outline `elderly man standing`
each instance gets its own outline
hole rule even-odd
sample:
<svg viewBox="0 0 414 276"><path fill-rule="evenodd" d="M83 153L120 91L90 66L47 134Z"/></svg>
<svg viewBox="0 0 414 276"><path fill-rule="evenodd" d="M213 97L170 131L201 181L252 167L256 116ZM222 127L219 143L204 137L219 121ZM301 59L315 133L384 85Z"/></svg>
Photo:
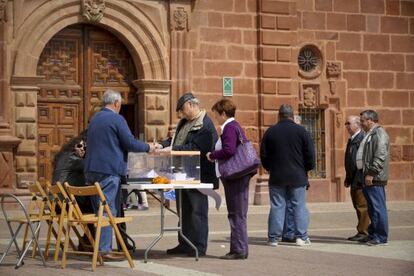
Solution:
<svg viewBox="0 0 414 276"><path fill-rule="evenodd" d="M113 215L117 216L118 212L119 200L120 182L121 176L125 176L127 172L127 156L128 152L148 152L155 149L158 145L151 145L136 140L129 129L126 121L122 116L118 114L121 108L122 99L120 93L109 89L103 94L103 109L94 115L88 127L87 140L88 145L85 160L85 178L87 183L99 182ZM112 227L103 227L100 239L99 250L104 260L109 261L115 261L124 258L123 256L111 254L112 248ZM99 205L99 198L93 198L92 201L96 213Z"/></svg>
<svg viewBox="0 0 414 276"><path fill-rule="evenodd" d="M218 188L218 179L215 173L215 167L214 163L208 161L206 154L214 150L215 144L218 138L216 130L212 121L207 115L205 110L200 109L199 104L199 100L191 93L186 93L180 97L177 103L176 111L180 113L180 118L183 118L179 122L176 129L176 133L172 141L172 150L179 151L201 151L200 162L200 174L201 182L206 183L213 183L215 188ZM182 191L182 225L183 233L197 248L199 252L199 256L206 256L208 234L208 201L207 196L201 193L196 189L186 189ZM195 253L179 234L178 239L179 244L175 247L167 250L167 254L175 255L178 254L186 254L189 256L195 256Z"/></svg>
<svg viewBox="0 0 414 276"><path fill-rule="evenodd" d="M313 169L315 165L315 154L314 145L310 135L303 126L299 125L294 122L294 114L292 106L286 104L282 104L279 109L279 122L267 130L263 137L260 150L260 154L263 167L270 173L269 184L269 193L271 206L268 221L268 244L272 246L277 246L282 237L287 202L290 202L290 207L292 208L295 228L296 245L301 246L306 246L311 244L307 231L309 222L309 215L306 205L306 187L308 184L307 172Z"/></svg>
<svg viewBox="0 0 414 276"><path fill-rule="evenodd" d="M345 126L350 136L347 145L345 153L345 165L346 175L344 183L344 187L350 187L350 193L353 205L356 211L358 220L357 229L357 234L348 238L351 241L361 241L367 238L368 234L368 226L370 222L367 207L367 202L362 190L363 176L362 170L358 169L356 163L356 155L361 142L364 137L364 133L361 129L360 117L356 116L348 116Z"/></svg>
<svg viewBox="0 0 414 276"><path fill-rule="evenodd" d="M368 204L368 211L371 222L368 228L368 232L369 236L367 240L367 245L373 246L382 245L387 245L388 235L388 217L386 203L386 198L384 186L387 185L389 168L389 138L383 127L378 124L378 114L373 110L366 110L360 113L360 119L362 127L366 134L359 147L356 158L357 168L363 170L364 181L363 186L363 192Z"/></svg>

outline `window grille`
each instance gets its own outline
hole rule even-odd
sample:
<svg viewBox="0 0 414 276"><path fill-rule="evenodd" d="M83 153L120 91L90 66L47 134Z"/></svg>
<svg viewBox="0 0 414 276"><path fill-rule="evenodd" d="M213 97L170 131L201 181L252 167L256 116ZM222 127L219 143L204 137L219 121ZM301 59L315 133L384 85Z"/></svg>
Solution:
<svg viewBox="0 0 414 276"><path fill-rule="evenodd" d="M309 172L309 178L326 178L326 159L325 130L324 109L299 108L299 114L301 118L301 123L310 134L314 142L315 147L316 163L315 169Z"/></svg>

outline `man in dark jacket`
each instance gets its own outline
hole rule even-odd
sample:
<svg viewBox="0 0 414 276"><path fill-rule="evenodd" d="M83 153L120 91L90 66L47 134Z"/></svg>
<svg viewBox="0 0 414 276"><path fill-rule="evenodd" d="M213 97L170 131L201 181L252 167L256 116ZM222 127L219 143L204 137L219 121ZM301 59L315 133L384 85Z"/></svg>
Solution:
<svg viewBox="0 0 414 276"><path fill-rule="evenodd" d="M200 177L202 183L213 183L215 188L218 188L218 179L215 173L215 165L207 160L206 154L214 150L214 146L218 138L216 130L212 121L207 115L205 110L201 110L199 106L199 100L191 93L186 93L180 97L177 103L176 110L181 115L181 119L177 126L176 133L172 142L172 150L179 151L200 151ZM196 189L186 189L182 191L181 207L182 215L182 221L181 221L183 233L197 248L200 256L206 255L208 236L208 201L207 196L201 193ZM194 257L195 253L179 234L178 236L179 245L174 248L167 250L167 254L187 254ZM179 197L176 201L179 202Z"/></svg>
<svg viewBox="0 0 414 276"><path fill-rule="evenodd" d="M88 127L87 138L88 148L85 159L85 177L87 183L99 182L112 213L114 216L118 216L120 182L121 177L126 175L127 169L127 156L128 152L147 152L155 149L158 145L152 145L136 140L129 129L126 121L119 113L121 106L122 99L120 93L109 89L103 94L103 102L104 108L93 117ZM119 260L121 256L112 254L112 227L102 228L99 250L106 261ZM96 213L99 205L99 198L93 198L93 204Z"/></svg>
<svg viewBox="0 0 414 276"><path fill-rule="evenodd" d="M304 128L293 121L294 115L293 109L290 105L284 104L279 107L279 122L267 130L263 137L260 150L260 154L263 167L270 173L269 184L269 193L271 206L268 221L268 244L276 247L282 236L286 210L286 202L290 201L294 214L296 243L298 246L311 245L307 232L309 221L309 215L306 206L306 187L308 183L307 172L313 169L315 165L315 160L314 145L309 133Z"/></svg>
<svg viewBox="0 0 414 276"><path fill-rule="evenodd" d="M389 138L383 127L378 124L378 114L373 110L366 110L360 113L360 118L362 127L366 134L358 149L356 159L358 169L362 169L364 178L363 191L368 204L368 211L371 222L368 228L368 238L367 245L373 246L382 245L386 245L388 240L388 217L386 203L386 198L384 186L387 184L389 172Z"/></svg>
<svg viewBox="0 0 414 276"><path fill-rule="evenodd" d="M350 136L347 145L345 155L345 165L346 175L344 183L344 187L350 187L350 193L353 205L356 211L358 220L357 229L357 234L348 238L351 241L360 241L366 239L368 232L368 226L370 221L367 209L367 203L362 190L363 176L362 170L357 170L356 159L356 155L360 144L364 137L364 133L361 129L360 124L360 118L357 116L348 116L345 126Z"/></svg>

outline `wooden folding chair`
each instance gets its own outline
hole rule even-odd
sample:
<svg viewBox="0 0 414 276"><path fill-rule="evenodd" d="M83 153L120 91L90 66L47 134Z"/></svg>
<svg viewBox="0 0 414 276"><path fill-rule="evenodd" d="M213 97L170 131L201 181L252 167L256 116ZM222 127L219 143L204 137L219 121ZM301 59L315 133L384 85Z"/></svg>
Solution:
<svg viewBox="0 0 414 276"><path fill-rule="evenodd" d="M123 252L110 252L114 254L124 254L128 261L131 268L133 268L134 264L118 228L117 224L127 222L133 219L130 217L114 217L111 212L110 208L102 191L98 182L96 182L93 186L79 187L71 186L65 183L65 188L70 198L68 214L64 248L62 258L62 268L65 268L67 253L72 253L92 255L92 270L96 271L96 263L98 259L101 265L104 262L99 254L99 246L101 231L102 227L110 226L113 228L117 240L121 246ZM69 235L70 230L73 226L80 225L85 225L84 230L88 224L94 224L96 228L95 237L94 239L86 233L93 247L93 252L68 251ZM76 196L99 196L100 202L97 215L83 215L79 207L76 202ZM103 216L105 211L107 216Z"/></svg>
<svg viewBox="0 0 414 276"><path fill-rule="evenodd" d="M50 182L46 182L47 186L48 196L50 204L50 211L52 218L51 224L49 226L47 236L45 251L46 257L50 246L51 235L54 230L53 224L57 223L57 230L55 247L54 260L56 263L58 260L59 253L61 246L63 250L62 236L67 232L64 226L67 216L67 207L70 199L60 182L58 182L52 186ZM80 242L81 242L81 235L75 226L73 229ZM74 251L76 247L72 239L69 239L69 243Z"/></svg>
<svg viewBox="0 0 414 276"><path fill-rule="evenodd" d="M3 194L1 198L1 208L7 225L11 236L11 239L8 245L6 250L3 254L0 260L1 264L8 253L13 243L14 244L18 255L18 260L15 266L16 269L23 265L23 260L31 244L33 243L33 253L38 252L40 256L44 266L46 266L44 255L42 253L38 240L38 234L40 231L41 222L44 220L43 213L44 205L43 201L38 203L38 199L34 197L29 205L31 209L32 213L28 212L23 204L15 195L11 194ZM18 205L23 213L23 216L9 216L7 210L4 205L5 201L5 198L10 198L14 200ZM26 228L22 251L20 249L17 240L18 235L23 225L26 225ZM33 213L34 206L31 205L35 205L39 208L38 215ZM26 246L27 236L30 229L31 237ZM12 225L17 223L18 225L14 232ZM29 190L33 191L36 188L29 186ZM34 250L37 246L38 251Z"/></svg>
<svg viewBox="0 0 414 276"><path fill-rule="evenodd" d="M29 203L27 211L30 218L37 220L41 222L45 222L49 225L52 218L50 214L49 204L46 192L44 190L39 182L34 182L36 183L28 185L28 189L32 196L32 197ZM27 237L29 230L29 225L26 224L26 226L23 238L23 244L22 248L25 249L27 241ZM40 230L37 233L37 238L34 242L32 253L32 257L34 258L36 254L36 251L38 247L36 243L39 238ZM47 257L45 254L45 260ZM53 233L56 234L56 232Z"/></svg>

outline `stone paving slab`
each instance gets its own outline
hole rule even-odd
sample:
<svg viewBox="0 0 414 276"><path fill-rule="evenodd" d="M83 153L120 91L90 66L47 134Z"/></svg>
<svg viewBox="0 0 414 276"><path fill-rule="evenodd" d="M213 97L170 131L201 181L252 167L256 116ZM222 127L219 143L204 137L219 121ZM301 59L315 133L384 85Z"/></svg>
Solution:
<svg viewBox="0 0 414 276"><path fill-rule="evenodd" d="M210 229L208 255L197 262L192 258L182 256L172 257L165 254L165 250L176 245L176 233L167 233L149 254L149 263L143 263L144 249L159 232L159 209L153 208L146 212L127 211L127 215L132 215L134 220L128 227L128 231L137 243L138 250L133 255L136 266L134 270L129 268L127 262L107 263L103 266L98 266L96 273L92 273L88 257L69 258L66 270L49 260L45 269L39 259L25 258L25 265L16 271L13 267L14 256L7 256L7 265L0 265L0 275L98 275L264 275L414 275L414 202L388 202L390 225L390 241L388 246L378 247L371 247L347 241L346 237L354 234L356 219L351 203L315 203L309 204L311 219L309 231L313 246L303 248L281 242L278 247L266 246L268 206L250 206L248 222L249 232L249 259L240 261L225 261L217 258L228 252L229 240L229 228L225 209L218 211L210 209ZM8 238L8 234L4 222L0 221L0 252L4 251ZM172 225L176 224L176 216L167 214L167 223Z"/></svg>

